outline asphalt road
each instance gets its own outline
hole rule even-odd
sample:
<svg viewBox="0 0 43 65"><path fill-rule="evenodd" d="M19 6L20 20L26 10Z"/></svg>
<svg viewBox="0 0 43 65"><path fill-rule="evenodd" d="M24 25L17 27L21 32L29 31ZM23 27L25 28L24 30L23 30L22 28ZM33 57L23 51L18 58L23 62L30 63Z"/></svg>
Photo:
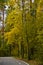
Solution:
<svg viewBox="0 0 43 65"><path fill-rule="evenodd" d="M12 57L0 57L0 65L29 65L29 64L23 61L15 59Z"/></svg>

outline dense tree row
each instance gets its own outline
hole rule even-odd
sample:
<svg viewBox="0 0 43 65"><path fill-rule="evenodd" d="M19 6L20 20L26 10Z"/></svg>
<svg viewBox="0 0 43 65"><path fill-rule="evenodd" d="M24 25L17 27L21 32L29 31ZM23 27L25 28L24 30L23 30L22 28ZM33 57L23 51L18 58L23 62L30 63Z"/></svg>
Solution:
<svg viewBox="0 0 43 65"><path fill-rule="evenodd" d="M7 16L5 22L5 27L4 31L5 29L4 40L3 50L4 48L3 52L4 50L4 55L10 56L14 56L27 59L30 60L34 60L32 59L38 60L42 62L43 60L43 0L34 0L34 2L31 1L33 0L28 1L30 0L9 0L7 3L7 4L9 7L7 11ZM0 39L1 41L1 37Z"/></svg>

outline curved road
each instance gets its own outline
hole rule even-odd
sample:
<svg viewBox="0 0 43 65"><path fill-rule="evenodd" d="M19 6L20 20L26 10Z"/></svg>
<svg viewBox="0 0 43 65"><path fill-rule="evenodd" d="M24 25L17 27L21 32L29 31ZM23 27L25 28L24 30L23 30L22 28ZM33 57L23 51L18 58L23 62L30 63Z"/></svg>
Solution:
<svg viewBox="0 0 43 65"><path fill-rule="evenodd" d="M15 59L12 57L0 57L0 65L29 65L29 64L23 61Z"/></svg>

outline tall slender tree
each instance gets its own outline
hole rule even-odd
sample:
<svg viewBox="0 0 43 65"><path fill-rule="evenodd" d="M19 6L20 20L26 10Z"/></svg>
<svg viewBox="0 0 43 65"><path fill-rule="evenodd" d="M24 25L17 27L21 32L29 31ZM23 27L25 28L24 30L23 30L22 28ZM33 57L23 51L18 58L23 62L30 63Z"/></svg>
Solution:
<svg viewBox="0 0 43 65"><path fill-rule="evenodd" d="M2 30L1 28L2 36L2 43L5 43L4 42L4 10L5 2L8 0L0 0L0 10L1 10L3 14L2 23ZM4 44L2 44L2 45L3 45Z"/></svg>

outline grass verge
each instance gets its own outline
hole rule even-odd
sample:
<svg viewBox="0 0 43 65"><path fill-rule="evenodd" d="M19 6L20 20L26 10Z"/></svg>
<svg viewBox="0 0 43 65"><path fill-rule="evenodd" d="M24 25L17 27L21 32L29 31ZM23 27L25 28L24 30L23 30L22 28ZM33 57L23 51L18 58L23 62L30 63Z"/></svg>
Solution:
<svg viewBox="0 0 43 65"><path fill-rule="evenodd" d="M29 60L18 58L16 58L16 59L24 61L30 65L39 65L39 62L34 60Z"/></svg>

